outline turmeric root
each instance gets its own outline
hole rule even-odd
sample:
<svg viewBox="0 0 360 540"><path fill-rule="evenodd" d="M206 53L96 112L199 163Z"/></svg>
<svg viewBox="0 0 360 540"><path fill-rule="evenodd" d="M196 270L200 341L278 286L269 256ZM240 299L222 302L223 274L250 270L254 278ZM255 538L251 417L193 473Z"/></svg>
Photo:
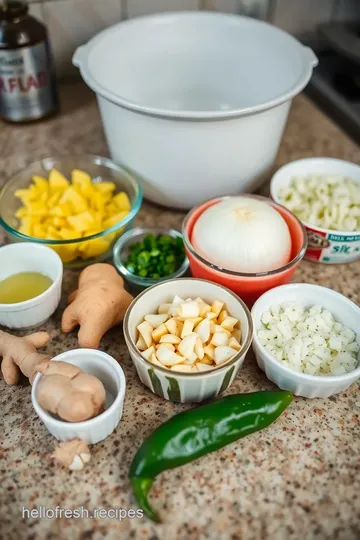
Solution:
<svg viewBox="0 0 360 540"><path fill-rule="evenodd" d="M37 388L38 403L41 407L67 421L74 422L84 421L101 413L105 404L105 390L100 380L93 376L81 371L77 366L59 361L52 361L50 356L38 353L36 348L46 344L50 337L46 332L41 332L24 337L17 337L0 330L0 355L3 359L1 369L5 381L9 384L15 384L19 381L20 371L32 382L37 373L43 373Z"/></svg>
<svg viewBox="0 0 360 540"><path fill-rule="evenodd" d="M77 326L81 326L78 335L78 340L80 347L97 349L102 338L108 330L122 321L127 308L133 299L131 295L125 291L123 279L111 265L104 263L98 263L88 267L82 271L79 278L78 289L71 294L68 300L69 304L62 315L62 330L66 333L70 332Z"/></svg>
<svg viewBox="0 0 360 540"><path fill-rule="evenodd" d="M91 456L90 451L86 443L79 439L75 439L70 441L59 444L51 456L51 458L61 465L71 470L79 470L83 469L84 465L90 461Z"/></svg>

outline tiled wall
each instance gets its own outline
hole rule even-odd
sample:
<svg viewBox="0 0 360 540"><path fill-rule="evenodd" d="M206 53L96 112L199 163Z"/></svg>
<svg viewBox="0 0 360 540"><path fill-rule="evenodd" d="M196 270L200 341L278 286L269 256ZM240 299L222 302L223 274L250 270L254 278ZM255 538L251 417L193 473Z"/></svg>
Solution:
<svg viewBox="0 0 360 540"><path fill-rule="evenodd" d="M269 21L294 34L301 34L313 32L318 24L332 20L344 20L356 18L360 21L360 0L28 0L31 13L39 19L43 20L48 28L59 78L77 73L71 62L72 55L77 46L84 43L101 30L124 19L155 12L168 11L205 9L246 15Z"/></svg>

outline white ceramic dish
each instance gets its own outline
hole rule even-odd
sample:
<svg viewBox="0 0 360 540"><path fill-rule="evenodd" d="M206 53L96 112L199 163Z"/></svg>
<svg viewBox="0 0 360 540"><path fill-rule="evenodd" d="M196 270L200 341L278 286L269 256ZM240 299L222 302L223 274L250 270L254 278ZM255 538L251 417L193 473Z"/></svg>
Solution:
<svg viewBox="0 0 360 540"><path fill-rule="evenodd" d="M272 165L278 150L292 98L306 86L318 61L313 52L287 33L271 25L246 17L206 12L182 12L152 15L125 21L102 32L76 51L73 60L86 83L96 92L111 157L139 174L146 198L163 205L187 209L213 197L254 190L262 181Z"/></svg>
<svg viewBox="0 0 360 540"><path fill-rule="evenodd" d="M261 314L272 305L291 301L295 301L303 306L308 307L318 304L329 310L337 321L351 328L357 334L357 341L360 345L360 308L344 296L328 288L309 284L290 284L271 289L260 297L254 305L251 312L254 325L253 347L258 364L269 379L282 389L290 391L296 395L309 398L326 397L336 394L345 390L360 377L360 354L357 368L349 373L337 376L315 376L296 372L282 365L263 348L256 334L261 327Z"/></svg>
<svg viewBox="0 0 360 540"><path fill-rule="evenodd" d="M231 291L219 285L204 280L189 278L184 278L166 281L147 289L136 298L129 307L124 317L124 336L132 359L141 381L156 394L166 399L185 403L198 402L212 398L224 391L230 386L242 365L251 343L253 330L250 312L244 303ZM158 306L162 303L171 302L176 294L184 298L190 297L195 298L199 296L210 304L216 299L225 303L230 314L240 320L242 332L242 347L238 354L230 361L208 372L189 374L180 373L155 365L142 357L135 345L137 338L136 329L147 313L156 313Z"/></svg>
<svg viewBox="0 0 360 540"><path fill-rule="evenodd" d="M360 258L360 231L351 232L345 231L339 231L322 228L303 222L308 236L308 247L305 256L308 260L330 264L351 262ZM308 158L291 162L279 169L272 178L270 188L271 198L280 204L284 204L279 198L278 194L280 189L288 187L295 176L306 176L310 174L331 174L347 176L360 183L360 166L353 163L331 158Z"/></svg>
<svg viewBox="0 0 360 540"><path fill-rule="evenodd" d="M60 420L43 409L39 404L36 396L38 383L41 377L41 373L35 377L32 389L32 403L36 412L47 428L50 433L60 441L66 441L79 438L86 441L90 444L95 444L103 440L115 430L122 416L126 382L123 370L115 359L102 351L90 349L78 349L65 352L57 356L52 360L72 363L86 372L99 378L102 382L106 390L106 410L98 416L87 421L71 423Z"/></svg>
<svg viewBox="0 0 360 540"><path fill-rule="evenodd" d="M45 322L54 312L57 308L60 301L63 275L63 264L58 254L47 246L31 243L16 243L0 248L0 281L14 274L22 272L40 272L52 279L53 283L44 293L32 299L23 302L8 304L4 304L0 303L0 325L13 329L23 329L35 327Z"/></svg>

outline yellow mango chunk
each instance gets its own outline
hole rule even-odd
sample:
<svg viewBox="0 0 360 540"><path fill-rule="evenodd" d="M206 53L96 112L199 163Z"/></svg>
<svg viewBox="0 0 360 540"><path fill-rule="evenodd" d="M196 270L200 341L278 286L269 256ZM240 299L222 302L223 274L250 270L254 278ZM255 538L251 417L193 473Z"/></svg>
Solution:
<svg viewBox="0 0 360 540"><path fill-rule="evenodd" d="M114 183L110 182L101 182L94 184L96 190L104 194L112 194L112 192L116 189L116 185Z"/></svg>
<svg viewBox="0 0 360 540"><path fill-rule="evenodd" d="M40 189L45 192L45 191L48 192L49 188L49 183L47 179L40 176L33 175L32 179L35 185L36 186Z"/></svg>
<svg viewBox="0 0 360 540"><path fill-rule="evenodd" d="M91 228L94 224L94 219L90 212L87 211L80 214L73 216L69 216L67 219L68 223L77 231L81 233L85 232L86 230Z"/></svg>
<svg viewBox="0 0 360 540"><path fill-rule="evenodd" d="M103 223L105 229L109 228L115 225L124 219L128 214L128 212L124 211L116 214L111 217L107 218Z"/></svg>
<svg viewBox="0 0 360 540"><path fill-rule="evenodd" d="M68 228L64 226L61 229L60 227L59 234L60 238L66 240L75 239L79 237L79 233L76 230Z"/></svg>
<svg viewBox="0 0 360 540"><path fill-rule="evenodd" d="M78 258L77 248L77 244L69 244L65 245L59 245L61 246L53 245L48 245L55 251L56 251L61 258L64 263L68 263L73 261Z"/></svg>
<svg viewBox="0 0 360 540"><path fill-rule="evenodd" d="M34 224L33 229L33 235L38 238L45 239L47 238L47 233L46 229L43 225L39 224Z"/></svg>
<svg viewBox="0 0 360 540"><path fill-rule="evenodd" d="M21 219L21 224L18 230L19 230L20 233L30 236L32 235L32 229L31 222L29 217L25 217Z"/></svg>
<svg viewBox="0 0 360 540"><path fill-rule="evenodd" d="M96 239L86 241L81 243L80 250L83 258L86 259L90 258L97 257L104 254L109 250L110 246L109 242L102 238L94 238Z"/></svg>
<svg viewBox="0 0 360 540"><path fill-rule="evenodd" d="M129 212L131 209L131 204L128 196L125 192L121 192L119 193L113 197L112 202L117 206L118 210L125 211Z"/></svg>
<svg viewBox="0 0 360 540"><path fill-rule="evenodd" d="M46 204L42 201L37 201L39 202L32 202L28 204L27 209L29 215L36 216L46 216L48 212L48 209Z"/></svg>
<svg viewBox="0 0 360 540"><path fill-rule="evenodd" d="M71 178L73 185L78 185L82 187L88 187L92 184L92 180L90 175L87 173L83 171L78 169L74 169L72 172Z"/></svg>
<svg viewBox="0 0 360 540"><path fill-rule="evenodd" d="M71 204L72 209L74 213L81 213L87 211L88 207L86 200L78 193L76 191L73 187L68 187L64 192L59 202L60 204L69 203Z"/></svg>
<svg viewBox="0 0 360 540"><path fill-rule="evenodd" d="M22 206L24 207L20 207L15 213L15 217L18 219L20 219L26 216L27 215L27 211L26 207Z"/></svg>
<svg viewBox="0 0 360 540"><path fill-rule="evenodd" d="M59 171L56 169L52 169L49 174L49 187L52 192L58 191L65 190L70 184L66 177Z"/></svg>

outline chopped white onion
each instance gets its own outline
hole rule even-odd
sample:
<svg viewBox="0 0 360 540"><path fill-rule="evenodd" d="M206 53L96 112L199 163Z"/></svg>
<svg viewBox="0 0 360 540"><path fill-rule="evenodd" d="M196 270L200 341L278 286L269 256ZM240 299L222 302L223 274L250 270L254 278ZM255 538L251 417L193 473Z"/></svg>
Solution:
<svg viewBox="0 0 360 540"><path fill-rule="evenodd" d="M289 188L280 189L277 195L280 202L295 214L300 219L308 224L331 230L354 232L360 230L360 183L342 175L323 175L313 174L305 176L292 178Z"/></svg>

